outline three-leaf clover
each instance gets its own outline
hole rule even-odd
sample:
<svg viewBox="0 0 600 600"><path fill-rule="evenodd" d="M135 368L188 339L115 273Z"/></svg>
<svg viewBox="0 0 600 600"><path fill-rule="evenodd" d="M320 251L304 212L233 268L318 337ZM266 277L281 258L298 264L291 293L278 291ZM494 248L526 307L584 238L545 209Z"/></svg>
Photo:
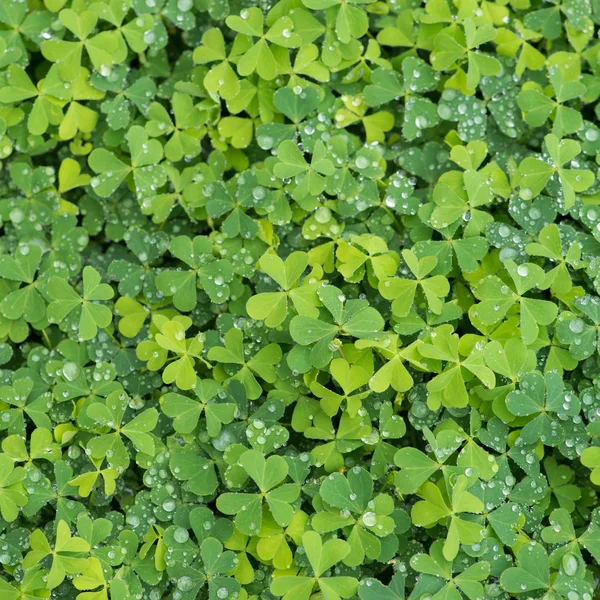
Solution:
<svg viewBox="0 0 600 600"><path fill-rule="evenodd" d="M214 94L218 93L223 99L228 100L236 97L240 90L240 84L235 71L231 65L236 57L233 49L228 58L223 34L219 28L213 27L205 32L202 37L202 44L194 49L193 58L194 62L200 64L215 63L205 75L203 81L204 85L208 91Z"/></svg>
<svg viewBox="0 0 600 600"><path fill-rule="evenodd" d="M15 467L13 459L6 454L0 454L0 513L5 521L11 522L16 520L19 514L20 508L26 505L28 501L22 481L26 478L26 470L22 467Z"/></svg>
<svg viewBox="0 0 600 600"><path fill-rule="evenodd" d="M319 283L306 283L299 285L303 273L308 264L309 259L307 254L302 252L293 252L286 258L285 262L275 254L269 253L264 254L259 261L260 269L272 278L280 287L282 291L260 293L249 298L246 304L246 309L250 317L259 320L263 320L268 327L277 327L284 321L288 313L288 305L290 301L298 313L310 317L317 317L319 312L316 306L319 302L316 293Z"/></svg>
<svg viewBox="0 0 600 600"><path fill-rule="evenodd" d="M42 249L38 244L19 245L14 256L0 255L0 277L25 284L5 296L0 304L0 310L7 319L14 320L22 318L31 323L40 322L43 318L46 306L44 300L39 291L39 284L36 280L36 274L42 258Z"/></svg>
<svg viewBox="0 0 600 600"><path fill-rule="evenodd" d="M399 449L394 456L394 462L396 466L400 467L400 471L396 472L394 478L395 485L401 494L413 494L433 475L440 469L447 481L451 474L461 472L461 470L445 464L463 442L462 437L456 435L456 432L448 431L440 431L435 437L428 428L424 428L424 434L429 443L434 455L433 460L416 448L407 447Z"/></svg>
<svg viewBox="0 0 600 600"><path fill-rule="evenodd" d="M257 450L248 450L239 457L239 463L257 486L259 490L259 494L245 493L229 493L221 494L217 499L217 508L225 514L235 515L234 523L238 530L248 535L255 535L261 530L263 503L267 506L276 522L283 526L288 526L295 511L292 504L299 497L300 489L296 483L282 484L288 474L288 464L282 457L274 455L265 459L263 453Z"/></svg>
<svg viewBox="0 0 600 600"><path fill-rule="evenodd" d="M551 324L556 318L558 311L557 305L552 302L536 298L525 297L524 294L537 287L543 286L546 279L546 275L543 269L534 263L526 263L518 265L513 260L506 260L504 265L513 282L515 292L503 280L496 276L489 276L483 279L475 289L474 294L481 302L472 306L469 311L470 316L485 325L493 325L501 321L515 304L519 307L521 339L528 345L533 344L539 335L540 327Z"/></svg>
<svg viewBox="0 0 600 600"><path fill-rule="evenodd" d="M447 558L444 552L444 542L436 539L431 546L428 554L420 553L413 556L410 560L411 567L418 572L425 575L429 575L447 582L436 592L435 597L453 600L459 600L463 594L468 598L473 599L485 593L483 583L490 574L490 564L485 561L479 561L467 567L455 575L454 560Z"/></svg>
<svg viewBox="0 0 600 600"><path fill-rule="evenodd" d="M166 415L174 419L173 424L176 431L183 434L190 433L196 428L201 414L203 414L205 419L207 432L212 437L216 437L221 430L222 425L230 423L236 414L237 408L235 404L215 401L222 387L216 381L209 379L202 380L198 378L194 387L196 399L170 392L161 397L161 408Z"/></svg>
<svg viewBox="0 0 600 600"><path fill-rule="evenodd" d="M200 141L205 132L203 128L207 114L203 114L198 105L194 105L192 98L186 94L175 92L172 99L173 120L170 116L168 111L159 103L155 102L149 107L148 114L149 121L146 125L146 131L153 137L170 136L164 147L165 157L169 160L175 162L179 161L183 158L192 158L200 152Z"/></svg>
<svg viewBox="0 0 600 600"><path fill-rule="evenodd" d="M554 90L555 100L536 88L531 88L524 86L517 99L519 107L523 110L525 121L533 127L542 126L548 118L552 116L552 133L559 138L573 133L582 127L582 117L580 112L563 104L586 93L586 87L583 83L576 81L565 81L559 68L550 69L549 78Z"/></svg>
<svg viewBox="0 0 600 600"><path fill-rule="evenodd" d="M34 382L26 376L19 377L16 373L12 385L0 387L0 400L7 405L3 410L0 427L7 430L8 434L25 435L27 422L25 416L29 419L38 427L44 427L50 431L52 422L47 414L51 398L51 394L34 390Z"/></svg>
<svg viewBox="0 0 600 600"><path fill-rule="evenodd" d="M506 407L514 415L520 417L534 417L523 428L520 435L526 443L532 443L540 441L549 446L557 446L564 440L566 435L559 417L572 417L578 415L580 408L580 401L574 393L565 391L563 380L559 373L555 371L549 371L544 374L534 371L523 376L519 385L520 389L511 392L506 399Z"/></svg>
<svg viewBox="0 0 600 600"><path fill-rule="evenodd" d="M80 337L85 340L93 339L96 335L99 328L106 328L112 322L112 314L109 308L98 302L109 300L113 297L114 292L111 286L101 282L100 274L91 266L86 266L83 270L83 292L81 296L63 279L56 277L50 280L45 288L52 301L47 308L47 317L49 321L59 323L75 311L79 316L79 322L78 329Z"/></svg>
<svg viewBox="0 0 600 600"><path fill-rule="evenodd" d="M252 208L258 211L267 210L273 205L273 201L270 190L259 183L257 175L252 172L247 172L237 178L233 178L226 183L209 184L203 188L203 194L207 194L206 209L208 214L212 219L217 219L227 215L222 224L222 230L228 237L233 238L240 236L247 239L255 238L259 231L258 223L245 212Z"/></svg>
<svg viewBox="0 0 600 600"><path fill-rule="evenodd" d="M152 456L154 452L154 441L149 432L155 428L158 420L158 411L154 408L148 409L124 423L126 413L128 405L128 396L124 392L116 390L107 396L105 400L92 403L87 408L87 416L99 425L99 434L88 441L87 448L94 459L106 458L110 466L120 470L125 469L129 463L129 453L123 441L123 436L132 442L136 450ZM115 431L112 433L104 433L102 428Z"/></svg>
<svg viewBox="0 0 600 600"><path fill-rule="evenodd" d="M325 532L347 527L352 528L346 538L350 546L350 551L343 561L347 565L356 566L362 563L365 557L376 559L381 551L381 544L377 538L389 535L394 530L394 520L390 515L394 509L391 497L386 494L380 494L373 497L373 479L367 471L359 467L353 467L346 476L340 473L333 473L324 480L320 488L320 496L327 506L327 510L315 514L311 522L316 531Z"/></svg>
<svg viewBox="0 0 600 600"><path fill-rule="evenodd" d="M365 300L346 300L344 294L336 286L327 285L319 289L317 295L327 311L321 311L322 317L318 319L313 317L299 315L293 318L290 324L290 333L295 342L302 346L312 346L310 353L310 362L315 366L323 366L328 363L331 358L333 351L329 345L339 336L350 336L358 338L375 338L383 326L383 319L377 310L369 306Z"/></svg>
<svg viewBox="0 0 600 600"><path fill-rule="evenodd" d="M576 360L584 360L597 351L598 345L598 326L600 326L600 299L596 296L587 295L573 299L573 307L578 313L565 312L560 315L560 319L556 327L556 331L559 341L565 344L569 344L569 352Z"/></svg>
<svg viewBox="0 0 600 600"><path fill-rule="evenodd" d="M276 379L276 371L275 366L281 361L282 353L280 346L274 343L264 347L248 359L244 351L244 335L239 329L232 327L226 334L224 340L224 346L213 346L208 353L208 359L216 361L220 363L239 366L233 377L243 382L248 396L252 400L256 399L262 394L262 386L257 382L256 375L268 383L274 383Z"/></svg>
<svg viewBox="0 0 600 600"><path fill-rule="evenodd" d="M190 565L187 561L177 560L170 561L168 568L169 575L177 580L177 591L181 592L181 598L185 600L192 600L197 597L200 590L204 587L208 588L209 598L214 599L223 596L228 597L240 592L240 583L228 575L234 571L237 565L237 557L235 552L229 550L224 551L222 542L213 537L208 537L200 544L200 557ZM210 525L210 521L205 521Z"/></svg>
<svg viewBox="0 0 600 600"><path fill-rule="evenodd" d="M549 159L545 160L534 158L526 158L519 164L519 172L520 196L526 200L531 199L539 195L553 178L557 177L562 189L564 204L567 209L572 207L575 201L575 194L585 191L591 186L595 179L594 175L591 171L583 169L571 169L564 167L573 161L581 152L581 145L574 140L565 139L561 140L554 134L548 134L544 139Z"/></svg>
<svg viewBox="0 0 600 600"><path fill-rule="evenodd" d="M286 139L278 147L277 154L279 161L273 168L273 173L281 179L294 178L295 186L292 192L292 197L297 200L301 200L309 196L317 196L322 193L326 185L326 177L334 174L334 166L327 156L328 154L325 144L320 140L314 145L310 164L305 158L295 142Z"/></svg>
<svg viewBox="0 0 600 600"><path fill-rule="evenodd" d="M111 72L115 54L118 48L118 40L111 31L103 31L90 38L98 20L98 15L89 9L78 12L69 8L65 8L58 13L59 22L76 37L79 41L53 40L46 40L41 47L42 53L46 59L57 64L60 75L65 81L71 81L77 78L80 72L83 49L85 49L94 67L103 75L107 75Z"/></svg>
<svg viewBox="0 0 600 600"><path fill-rule="evenodd" d="M34 84L24 69L14 64L9 66L6 75L6 85L0 88L0 103L7 104L17 104L28 99L35 98L33 105L27 120L27 127L29 132L34 135L41 135L45 133L50 125L60 125L63 118L61 105L71 94L70 90L66 87L56 68L50 69L45 78L41 79Z"/></svg>
<svg viewBox="0 0 600 600"><path fill-rule="evenodd" d="M492 190L484 173L468 169L462 175L462 182L456 178L450 178L455 172L449 172L447 179L442 177L434 189L433 199L437 206L431 215L431 224L436 228L441 229L449 226L461 219L466 223L465 230L465 238L480 234L493 220L490 214L477 208L483 206L487 206L492 203L493 195Z"/></svg>
<svg viewBox="0 0 600 600"><path fill-rule="evenodd" d="M577 560L574 555L570 555L575 559L574 570L568 560L556 577L551 579L549 560L547 553L542 544L533 541L522 546L517 555L518 566L506 569L501 576L500 583L505 590L512 594L518 594L540 590L551 590L563 597L567 597L568 593L577 589L577 593L589 593L590 584L584 580L574 576L577 571Z"/></svg>
<svg viewBox="0 0 600 600"><path fill-rule="evenodd" d="M419 259L411 250L402 250L402 256L415 279L392 278L379 282L379 290L382 296L388 300L392 300L392 312L399 317L403 317L408 314L415 300L415 296L418 290L422 292L428 307L431 311L437 314L441 312L443 304L442 300L448 293L450 289L448 281L443 275L428 276L437 264L437 259L431 255Z"/></svg>
<svg viewBox="0 0 600 600"><path fill-rule="evenodd" d="M130 163L125 162L111 152L103 148L95 148L89 156L88 163L90 167L97 175L91 179L90 184L96 194L104 198L111 196L128 176L132 175L139 196L142 202L148 197L155 195L156 190L165 183L166 177L164 167L159 164L163 158L163 147L159 140L149 138L148 134L144 128L138 125L133 125L127 132L127 138L130 154Z"/></svg>
<svg viewBox="0 0 600 600"><path fill-rule="evenodd" d="M313 382L310 386L311 392L320 399L321 410L330 417L335 416L341 407L344 403L344 409L350 416L355 417L362 406L361 401L369 395L369 391L352 394L366 384L370 378L370 373L359 364L351 365L344 359L336 358L331 361L329 368L332 377L343 390L343 394L339 394L325 387L317 381Z"/></svg>
<svg viewBox="0 0 600 600"><path fill-rule="evenodd" d="M468 395L465 384L473 376L477 377L486 387L491 388L495 386L495 377L492 370L486 366L484 360L483 349L476 346L463 350L460 344L459 336L453 333L453 327L449 325L443 325L436 328L430 337L430 341L422 344L416 348L423 357L446 362L445 369L427 383L427 388L432 394L427 402L432 406L440 402L447 406L465 407L468 402ZM467 356L463 360L462 356Z"/></svg>
<svg viewBox="0 0 600 600"><path fill-rule="evenodd" d="M478 26L474 19L463 19L463 29L457 28L444 30L437 35L434 40L434 47L431 57L431 63L434 69L442 71L467 60L466 89L472 93L476 88L482 76L492 76L501 72L501 64L497 59L476 50L479 46L494 39L497 33L493 26L489 24Z"/></svg>
<svg viewBox="0 0 600 600"><path fill-rule="evenodd" d="M55 542L53 548L42 530L36 529L31 535L30 541L31 549L23 561L23 568L28 569L37 564L47 556L52 556L52 564L46 580L48 588L52 589L58 587L68 575L72 575L83 572L88 566L86 555L90 549L89 543L80 537L72 537L70 528L66 521L60 520L57 525Z"/></svg>
<svg viewBox="0 0 600 600"><path fill-rule="evenodd" d="M342 242L337 246L336 254L339 264L337 268L347 281L356 282L362 280L366 272L369 282L374 287L381 281L395 274L399 262L397 253L389 250L384 240L374 235L364 234L364 235L351 237L350 242Z"/></svg>
<svg viewBox="0 0 600 600"><path fill-rule="evenodd" d="M186 338L186 330L193 324L189 317L179 315L170 320L162 314L153 316L153 323L158 329L154 335L154 339L145 341L139 344L136 349L136 354L139 359L148 361L148 369L155 371L160 369L166 364L169 351L176 356L165 368L162 374L163 381L168 384L175 382L178 387L183 390L192 389L196 384L197 379L195 367L197 359L203 361L202 354L205 336L202 332L191 338Z"/></svg>
<svg viewBox="0 0 600 600"><path fill-rule="evenodd" d="M342 539L330 539L323 543L320 535L313 531L306 531L302 537L302 544L314 576L302 575L281 575L275 578L271 584L270 589L271 593L276 596L282 596L286 600L308 600L311 596L316 585L324 597L337 598L350 598L357 592L358 582L354 577L340 576L329 577L325 575L328 570L342 560L350 553L350 545Z"/></svg>
<svg viewBox="0 0 600 600"><path fill-rule="evenodd" d="M170 245L171 254L190 268L189 270L167 270L156 276L156 287L166 296L172 296L175 307L179 310L186 312L193 310L197 303L197 289L201 286L213 301L220 304L226 301L231 293L229 284L233 279L233 272L231 264L228 260L216 259L213 253L213 245L210 239L204 236L197 236L192 239L182 235L172 239Z"/></svg>
<svg viewBox="0 0 600 600"><path fill-rule="evenodd" d="M546 274L546 278L540 289L550 288L555 295L566 294L572 289L572 279L568 268L578 269L584 266L581 262L581 247L575 242L571 243L566 252L564 252L559 229L556 224L552 223L542 228L538 237L539 243L529 243L525 249L527 253L533 256L542 256L557 264Z"/></svg>
<svg viewBox="0 0 600 600"><path fill-rule="evenodd" d="M270 24L269 29L264 32L264 13L259 7L243 8L239 15L232 15L226 18L227 26L249 40L255 37L259 39L255 42L247 45L244 53L237 62L237 71L240 76L245 77L256 71L262 79L271 80L276 77L278 70L277 61L269 43L284 48L294 48L301 45L303 39L294 31L294 21L288 16L282 16Z"/></svg>
<svg viewBox="0 0 600 600"><path fill-rule="evenodd" d="M474 544L482 539L482 528L480 523L459 517L460 513L481 513L484 509L484 503L467 490L468 480L466 476L459 474L450 492L450 504L447 503L439 487L431 482L425 482L417 493L422 499L413 506L411 513L411 517L414 524L426 527L430 527L441 520L449 518L448 533L442 549L443 556L450 561L454 559L458 553L461 544Z"/></svg>

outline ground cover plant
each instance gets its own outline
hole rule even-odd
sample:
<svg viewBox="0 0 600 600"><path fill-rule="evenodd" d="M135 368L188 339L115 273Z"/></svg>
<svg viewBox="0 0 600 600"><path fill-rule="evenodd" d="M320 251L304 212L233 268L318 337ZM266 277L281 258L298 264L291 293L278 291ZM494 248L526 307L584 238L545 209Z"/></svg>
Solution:
<svg viewBox="0 0 600 600"><path fill-rule="evenodd" d="M0 0L0 594L3 600L277 600L505 600L509 599L594 600L600 584L600 186L597 177L600 160L600 3L596 0L279 0Z"/></svg>

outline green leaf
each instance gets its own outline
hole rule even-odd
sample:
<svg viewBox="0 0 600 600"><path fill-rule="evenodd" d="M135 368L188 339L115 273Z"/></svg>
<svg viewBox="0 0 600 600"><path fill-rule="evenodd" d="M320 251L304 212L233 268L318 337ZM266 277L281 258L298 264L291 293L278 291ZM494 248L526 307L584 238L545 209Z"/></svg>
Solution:
<svg viewBox="0 0 600 600"><path fill-rule="evenodd" d="M532 542L520 548L517 558L519 566L508 569L502 573L501 582L502 586L510 593L519 593L532 591L542 589L546 589L549 585L549 567L547 554L543 547L538 543Z"/></svg>

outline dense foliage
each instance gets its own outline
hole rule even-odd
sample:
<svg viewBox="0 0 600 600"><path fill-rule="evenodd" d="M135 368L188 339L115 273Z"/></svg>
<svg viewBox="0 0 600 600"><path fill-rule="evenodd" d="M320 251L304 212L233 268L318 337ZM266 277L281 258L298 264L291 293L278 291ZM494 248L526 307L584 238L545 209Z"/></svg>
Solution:
<svg viewBox="0 0 600 600"><path fill-rule="evenodd" d="M70 599L85 600L309 600L506 600L511 597L575 600L598 598L600 571L600 185L596 178L600 161L600 2L596 0L280 0L0 0L0 565L2 600Z"/></svg>

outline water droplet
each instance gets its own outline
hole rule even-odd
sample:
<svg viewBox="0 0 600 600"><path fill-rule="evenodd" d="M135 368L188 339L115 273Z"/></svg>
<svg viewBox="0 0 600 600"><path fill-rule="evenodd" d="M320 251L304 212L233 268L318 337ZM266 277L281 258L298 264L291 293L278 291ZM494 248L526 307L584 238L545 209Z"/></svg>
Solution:
<svg viewBox="0 0 600 600"><path fill-rule="evenodd" d="M78 378L81 372L81 368L75 363L70 361L65 363L62 370L64 378L71 382Z"/></svg>
<svg viewBox="0 0 600 600"><path fill-rule="evenodd" d="M373 512L367 512L362 515L362 520L365 525L370 527L375 525L377 521L377 517L375 513Z"/></svg>
<svg viewBox="0 0 600 600"><path fill-rule="evenodd" d="M574 576L578 569L578 560L574 555L570 553L566 553L562 559L562 566L564 571L566 575L570 576Z"/></svg>

